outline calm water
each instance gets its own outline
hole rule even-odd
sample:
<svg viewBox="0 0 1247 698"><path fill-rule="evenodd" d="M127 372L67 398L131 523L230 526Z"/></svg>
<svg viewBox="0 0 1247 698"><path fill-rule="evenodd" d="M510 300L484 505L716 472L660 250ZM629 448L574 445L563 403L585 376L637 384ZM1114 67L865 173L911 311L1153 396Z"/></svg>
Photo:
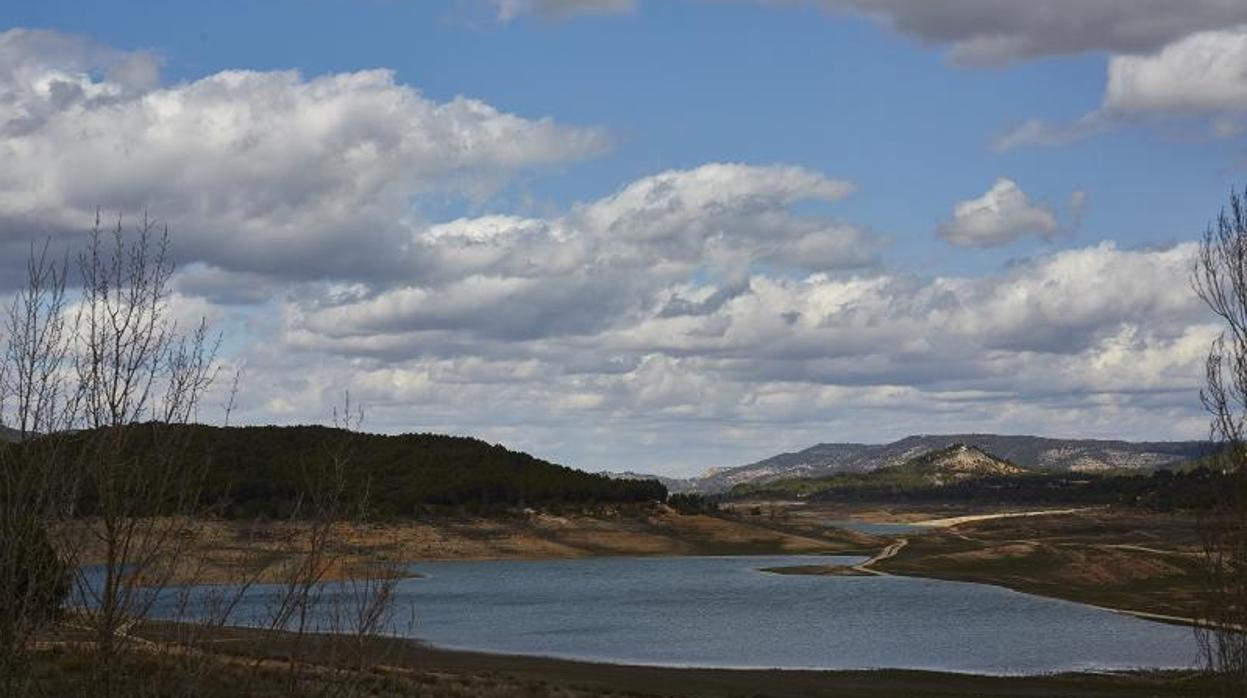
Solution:
<svg viewBox="0 0 1247 698"><path fill-rule="evenodd" d="M442 646L518 654L535 654L616 662L717 667L843 668L907 668L989 673L1034 673L1066 670L1190 666L1197 651L1191 629L1149 622L1077 604L1041 598L989 586L902 577L811 577L761 573L757 567L855 562L862 559L813 556L705 558L609 558L569 561L426 562L413 567L428 578L406 582L399 602L412 605L418 617L415 635Z"/></svg>
<svg viewBox="0 0 1247 698"><path fill-rule="evenodd" d="M984 673L1037 673L1069 670L1191 666L1196 658L1192 630L1132 618L1077 604L1031 596L989 586L902 577L809 577L761 573L759 567L856 562L861 559L818 556L761 556L755 557L609 558L563 561L420 562L411 568L427 577L402 581L397 603L416 617L410 635L446 647L505 653L541 655L612 662L703 667L850 668L905 668ZM252 614L267 598L260 588L239 612Z"/></svg>

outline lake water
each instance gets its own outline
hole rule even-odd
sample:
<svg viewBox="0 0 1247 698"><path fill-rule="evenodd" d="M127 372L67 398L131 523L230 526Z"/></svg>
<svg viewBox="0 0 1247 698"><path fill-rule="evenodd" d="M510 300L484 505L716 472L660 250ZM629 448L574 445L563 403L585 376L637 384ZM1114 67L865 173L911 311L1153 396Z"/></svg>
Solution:
<svg viewBox="0 0 1247 698"><path fill-rule="evenodd" d="M1197 658L1192 630L1143 620L1077 604L1027 595L992 586L903 577L812 577L762 573L757 568L807 564L853 564L863 558L815 556L753 556L749 557L609 558L559 561L471 561L418 563L411 568L427 577L402 581L397 599L401 612L415 616L409 635L443 647L612 662L677 666L848 669L857 668L902 668L997 674L1192 666ZM265 594L259 588L239 610L244 615L260 607Z"/></svg>
<svg viewBox="0 0 1247 698"><path fill-rule="evenodd" d="M606 558L566 561L425 562L412 568L428 577L403 583L400 603L413 607L417 620L414 635L446 647L628 663L710 667L849 668L903 668L985 673L1037 673L1069 670L1191 666L1197 658L1191 629L1146 621L1074 603L1036 597L992 586L903 577L814 577L762 573L757 568L805 564L853 564L863 558L812 556L762 556L758 557Z"/></svg>

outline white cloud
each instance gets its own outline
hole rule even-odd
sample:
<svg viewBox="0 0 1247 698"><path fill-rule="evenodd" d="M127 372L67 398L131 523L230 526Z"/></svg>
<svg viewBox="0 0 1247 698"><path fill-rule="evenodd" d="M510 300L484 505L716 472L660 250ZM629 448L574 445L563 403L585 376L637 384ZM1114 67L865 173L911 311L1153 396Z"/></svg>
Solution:
<svg viewBox="0 0 1247 698"><path fill-rule="evenodd" d="M1113 114L1128 114L1162 112L1199 113L1230 111L1247 111L1247 29L1215 31L1196 34L1166 46L1158 52L1150 55L1115 55L1109 60L1106 92L1102 109Z"/></svg>
<svg viewBox="0 0 1247 698"><path fill-rule="evenodd" d="M17 28L0 32L0 79L5 85L3 94L6 98L21 97L16 91L10 92L8 88L14 85L23 85L28 89L57 77L69 78L71 83L83 75L92 73L105 76L108 84L123 91L147 89L155 85L159 76L160 58L147 51L124 52L100 45L83 37L51 31ZM49 73L49 68L57 68L61 74Z"/></svg>
<svg viewBox="0 0 1247 698"><path fill-rule="evenodd" d="M381 70L306 78L291 72L229 71L171 86L152 81L153 58L104 50L61 35L6 32L0 36L0 269L21 261L28 239L80 230L97 207L152 210L171 223L182 268L175 281L178 317L215 316L242 333L227 339L226 360L244 367L238 421L322 421L345 388L369 406L369 429L468 432L584 467L681 468L735 462L827 438L880 439L910 431L979 429L1121 436L1182 435L1199 413L1193 394L1210 331L1183 281L1192 247L1133 251L1106 245L1049 254L979 277L924 277L881 271L879 235L829 214L854 185L799 166L715 163L643 177L608 195L543 216L498 210L488 196L518 171L587 157L607 146L602 132L513 115L476 100L433 101ZM979 243L1059 231L1059 217L1006 181L952 218L959 239ZM475 198L483 214L432 222L421 218L425 196ZM1077 193L1070 201L1071 220L1083 204Z"/></svg>
<svg viewBox="0 0 1247 698"><path fill-rule="evenodd" d="M1207 118L1207 131L1212 137L1226 138L1238 135L1247 112L1247 26L1197 33L1177 40L1152 53L1136 55L1113 55L1108 62L1105 94L1099 108L1068 124L1055 124L1032 119L997 139L995 145L1000 150L1029 146L1061 145L1087 137L1127 122L1143 119L1179 116L1193 116Z"/></svg>
<svg viewBox="0 0 1247 698"><path fill-rule="evenodd" d="M519 117L466 97L439 103L396 81L391 71L377 70L305 78L295 72L226 71L175 86L135 88L97 75L90 65L94 53L106 53L114 65L127 65L130 59L110 52L47 50L44 44L80 46L80 40L13 30L0 34L0 55L13 70L0 70L0 154L0 238L6 243L82 230L98 207L132 212L146 207L176 225L181 258L232 269L281 276L400 276L412 273L414 262L402 249L420 224L411 210L417 198L433 194L480 197L494 191L519 169L566 162L601 152L608 144L603 132ZM23 54L34 43L39 50Z"/></svg>
<svg viewBox="0 0 1247 698"><path fill-rule="evenodd" d="M874 17L905 34L931 44L951 46L953 60L963 64L994 65L1016 60L1090 52L1137 53L1152 51L1194 33L1247 23L1247 6L1236 0L993 0L780 0L753 0L760 3L817 5L833 11L851 11ZM640 4L637 0L486 0L498 8L498 17L504 21L532 12L550 16L627 12Z"/></svg>
<svg viewBox="0 0 1247 698"><path fill-rule="evenodd" d="M1247 5L1233 0L1068 0L948 0L936 3L925 0L820 0L828 7L847 7L878 16L905 33L933 43L951 44L954 59L965 64L997 64L1013 60L1096 51L1131 53L1151 51L1196 32L1247 22Z"/></svg>
<svg viewBox="0 0 1247 698"><path fill-rule="evenodd" d="M403 291L322 305L288 304L283 334L265 345L276 376L298 376L289 387L257 385L258 395L294 394L307 411L324 404L345 386L364 392L378 419L392 419L397 428L447 428L487 435L594 468L637 465L652 457L690 469L694 463L733 463L777 440L880 439L911 431L958 430L968 423L990 430L1129 437L1198 436L1203 427L1195 394L1207 345L1215 333L1183 281L1195 249L1189 244L1161 250L1123 250L1109 243L1049 254L983 277L916 277L884 272L779 276L754 271L740 284L662 280L629 288L630 304L615 303L619 279L588 276L564 296L534 294L529 286L456 294L454 284L431 292L451 295L434 299ZM538 319L572 314L587 318L570 333L567 326ZM496 330L512 314L525 333ZM309 380L328 398L309 394ZM683 442L670 436L692 434Z"/></svg>
<svg viewBox="0 0 1247 698"><path fill-rule="evenodd" d="M636 181L610 196L574 207L564 215L545 220L493 215L430 226L413 238L411 251L422 263L419 282L394 285L341 304L316 302L299 310L311 330L338 337L436 330L471 332L488 337L592 334L660 304L666 313L688 314L713 310L712 298L699 299L700 306L670 297L660 299L655 292L700 273L723 279L743 279L760 263L797 273L866 267L874 263L879 241L870 233L826 217L794 214L790 207L802 201L836 201L852 191L852 185L797 167L710 164L689 170L669 171ZM379 350L393 343L378 342Z"/></svg>
<svg viewBox="0 0 1247 698"><path fill-rule="evenodd" d="M1050 238L1061 230L1061 225L1055 212L1049 207L1035 203L1009 178L999 178L984 196L956 203L952 217L938 228L939 235L951 244L963 246L993 246L1007 244L1028 235ZM1076 199L1080 208L1082 196L1076 195Z"/></svg>

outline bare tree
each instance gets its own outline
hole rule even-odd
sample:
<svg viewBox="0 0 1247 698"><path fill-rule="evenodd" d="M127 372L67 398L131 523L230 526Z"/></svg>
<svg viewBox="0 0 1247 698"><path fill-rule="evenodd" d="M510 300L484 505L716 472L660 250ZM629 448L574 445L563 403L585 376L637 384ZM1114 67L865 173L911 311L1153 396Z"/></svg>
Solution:
<svg viewBox="0 0 1247 698"><path fill-rule="evenodd" d="M296 534L289 539L289 557L294 559L270 598L265 628L283 639L288 695L350 695L351 679L367 669L375 658L370 653L369 641L388 629L393 615L395 588L401 576L393 564L374 563L364 570L343 570L345 560L340 539L347 528L364 524L368 517L369 484L353 481L355 433L363 422L363 409L353 409L348 392L340 409L334 409L334 431L316 455L303 462L299 499L289 524ZM315 690L305 685L305 665L315 662Z"/></svg>
<svg viewBox="0 0 1247 698"><path fill-rule="evenodd" d="M1228 206L1207 229L1201 243L1192 281L1197 294L1222 321L1223 332L1213 345L1206 362L1206 383L1200 397L1212 417L1211 437L1222 446L1215 463L1229 484L1218 489L1218 502L1200 521L1206 588L1204 619L1198 634L1206 667L1220 677L1226 695L1247 696L1247 603L1247 200L1233 192Z"/></svg>
<svg viewBox="0 0 1247 698"><path fill-rule="evenodd" d="M7 423L13 443L0 444L0 591L0 695L24 695L29 689L29 649L32 638L52 621L67 591L67 566L49 538L49 526L69 512L73 491L57 442L45 441L36 448L31 445L37 435L60 432L73 423L75 402L64 376L68 361L70 330L65 317L67 267L49 260L47 246L32 249L28 258L26 286L18 291L3 321L6 338L0 362L0 427Z"/></svg>
<svg viewBox="0 0 1247 698"><path fill-rule="evenodd" d="M256 560L232 584L206 589L195 584L207 565L193 556L198 527L218 509L203 497L214 445L195 438L199 403L215 378L217 339L202 320L189 328L179 327L170 310L169 234L144 216L134 230L102 229L98 218L75 265L49 259L47 248L31 249L27 283L11 303L3 325L6 341L0 360L0 426L11 425L14 441L0 446L0 696L38 694L29 670L32 641L49 628L68 594L70 612L61 625L87 640L89 681L79 692L96 696L195 695L221 664L206 642L232 622L267 628L285 649L287 695L354 693L352 677L369 668L369 639L388 628L398 573L387 565L343 575L342 534L367 518L368 486L353 479L354 433L363 419L347 398L319 455L307 459L286 550L253 550ZM278 581L268 617L240 608L261 579ZM148 676L132 668L155 663L163 676Z"/></svg>
<svg viewBox="0 0 1247 698"><path fill-rule="evenodd" d="M145 617L176 568L180 540L197 515L207 459L187 451L192 432L184 427L195 417L199 400L214 378L215 343L203 321L185 333L169 314L169 281L173 272L167 232L145 217L128 236L120 220L110 232L101 229L98 218L78 263L82 292L74 319L73 356L74 380L83 430L71 439L72 456L82 490L77 498L99 565L75 567L79 617L94 638L94 686L102 696L115 696L120 655L128 648L127 631Z"/></svg>

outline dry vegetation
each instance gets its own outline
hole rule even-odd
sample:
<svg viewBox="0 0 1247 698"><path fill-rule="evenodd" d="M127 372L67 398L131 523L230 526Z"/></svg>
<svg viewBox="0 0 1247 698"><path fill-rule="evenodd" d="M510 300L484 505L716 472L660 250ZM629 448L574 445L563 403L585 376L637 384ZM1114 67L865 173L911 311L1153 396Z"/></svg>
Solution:
<svg viewBox="0 0 1247 698"><path fill-rule="evenodd" d="M967 522L895 535L908 541L896 554L871 568L886 573L995 584L1021 591L1146 614L1198 618L1203 604L1202 551L1197 519L1193 514L1145 512L1140 510L1102 507L1061 514L1007 517ZM785 511L778 516L799 522L852 520L875 523L914 523L991 513L1006 514L1017 510L999 509L993 512L959 506L905 508L886 505L783 505L774 502L768 506Z"/></svg>
<svg viewBox="0 0 1247 698"><path fill-rule="evenodd" d="M1199 544L1194 517L1113 511L1099 511L1059 516L981 521L911 537L908 545L893 558L880 565L880 569L892 573L991 583L1042 595L1059 597L1123 610L1191 618L1200 616L1202 579Z"/></svg>

